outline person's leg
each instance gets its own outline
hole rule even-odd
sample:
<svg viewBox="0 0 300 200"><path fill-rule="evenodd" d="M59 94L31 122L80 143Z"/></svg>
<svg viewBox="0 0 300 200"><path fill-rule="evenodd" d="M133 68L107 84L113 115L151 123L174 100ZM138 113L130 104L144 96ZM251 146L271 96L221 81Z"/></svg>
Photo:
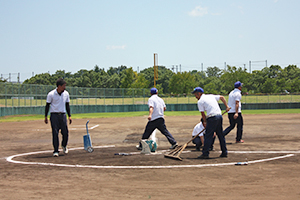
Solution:
<svg viewBox="0 0 300 200"><path fill-rule="evenodd" d="M51 114L50 117L51 126L52 130L52 142L54 149L53 153L57 153L60 151L58 150L59 144L59 139L58 135L59 131L59 122L58 115L56 114Z"/></svg>
<svg viewBox="0 0 300 200"><path fill-rule="evenodd" d="M69 134L67 133L69 133L67 123L67 118L65 114L64 115L60 115L60 125L62 137L62 147L66 147L68 143L68 138Z"/></svg>
<svg viewBox="0 0 300 200"><path fill-rule="evenodd" d="M234 113L228 113L228 117L230 125L223 131L223 135L225 136L233 129L234 129L236 122L236 120L234 118Z"/></svg>
<svg viewBox="0 0 300 200"><path fill-rule="evenodd" d="M159 118L159 119L154 120L157 121L157 128L167 139L171 145L175 145L177 143L173 136L171 134L167 129L165 124L165 120L163 118Z"/></svg>
<svg viewBox="0 0 300 200"><path fill-rule="evenodd" d="M209 154L209 150L213 143L214 139L213 135L214 135L216 124L216 117L211 117L207 119L206 131L204 135L204 145L202 151L202 155L204 156L208 156Z"/></svg>
<svg viewBox="0 0 300 200"><path fill-rule="evenodd" d="M147 125L146 126L143 134L142 139L148 139L152 133L155 129L156 127L157 129L156 125L155 120L153 121L148 121Z"/></svg>
<svg viewBox="0 0 300 200"><path fill-rule="evenodd" d="M239 115L237 119L237 132L236 141L240 141L242 139L243 129L243 118L240 112Z"/></svg>
<svg viewBox="0 0 300 200"><path fill-rule="evenodd" d="M193 144L197 145L196 146L196 150L200 150L200 148L202 145L202 144L201 140L199 136L196 137L192 140Z"/></svg>
<svg viewBox="0 0 300 200"><path fill-rule="evenodd" d="M221 155L223 156L227 156L227 150L225 136L223 134L223 126L222 128L223 117L221 115L216 117L217 118L216 129L216 133L218 137L220 145L220 146L222 153Z"/></svg>

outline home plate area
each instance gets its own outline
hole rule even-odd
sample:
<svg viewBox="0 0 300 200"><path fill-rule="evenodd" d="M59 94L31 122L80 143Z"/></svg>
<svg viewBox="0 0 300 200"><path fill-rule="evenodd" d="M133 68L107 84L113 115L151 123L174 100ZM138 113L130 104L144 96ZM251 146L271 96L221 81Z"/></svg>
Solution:
<svg viewBox="0 0 300 200"><path fill-rule="evenodd" d="M167 168L190 167L208 167L227 166L255 164L254 163L271 161L275 164L283 159L288 160L288 162L299 162L299 155L300 151L229 151L229 155L228 158L219 158L220 151L216 150L210 152L210 159L202 160L196 158L202 153L198 151L194 151L194 146L188 146L181 154L182 161L174 159L166 158L163 156L170 151L168 150L158 148L155 153L147 154L142 154L133 146L126 146L128 147L111 145L109 146L96 146L94 153L89 153L81 148L70 148L69 154L65 155L62 152L59 157L52 157L51 151L32 152L27 154L17 155L11 157L10 160L16 163L23 164L50 165L54 166L69 167L103 168Z"/></svg>

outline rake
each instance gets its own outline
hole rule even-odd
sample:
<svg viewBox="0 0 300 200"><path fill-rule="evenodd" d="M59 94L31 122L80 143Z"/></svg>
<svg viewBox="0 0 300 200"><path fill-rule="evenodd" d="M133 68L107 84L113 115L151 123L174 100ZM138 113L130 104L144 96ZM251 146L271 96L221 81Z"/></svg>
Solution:
<svg viewBox="0 0 300 200"><path fill-rule="evenodd" d="M187 146L190 142L191 142L199 135L204 131L206 130L204 128L201 132L196 135L190 140L186 143L177 147L173 150L169 152L170 153L163 155L167 158L170 158L177 159L181 161L182 161L182 158L180 156L182 152Z"/></svg>
<svg viewBox="0 0 300 200"><path fill-rule="evenodd" d="M204 128L201 132L196 135L190 140L186 143L177 147L173 150L169 152L170 153L164 155L164 157L168 158L177 159L181 161L182 161L182 158L180 156L182 152L187 146L190 142L191 142L204 131L206 130ZM223 115L228 111L226 111L221 114Z"/></svg>

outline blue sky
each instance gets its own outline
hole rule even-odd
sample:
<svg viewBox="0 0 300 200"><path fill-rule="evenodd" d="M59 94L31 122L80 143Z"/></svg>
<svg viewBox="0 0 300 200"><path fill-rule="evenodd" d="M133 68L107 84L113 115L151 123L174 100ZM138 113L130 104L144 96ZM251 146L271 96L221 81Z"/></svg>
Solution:
<svg viewBox="0 0 300 200"><path fill-rule="evenodd" d="M21 80L29 78L33 73L37 74L50 72L52 75L57 70L63 70L74 73L81 69L91 70L96 65L106 70L110 67L117 67L121 65L132 67L135 72L153 66L153 54L158 52L158 64L169 68L181 64L181 71L201 70L201 62L205 68L209 66L217 66L223 70L225 64L249 68L249 61L260 61L252 64L252 70L261 69L267 65L278 65L285 67L290 64L300 64L300 0L161 0L50 0L0 0L0 73L7 79L9 72L13 74L12 79L16 79L16 74L21 73Z"/></svg>

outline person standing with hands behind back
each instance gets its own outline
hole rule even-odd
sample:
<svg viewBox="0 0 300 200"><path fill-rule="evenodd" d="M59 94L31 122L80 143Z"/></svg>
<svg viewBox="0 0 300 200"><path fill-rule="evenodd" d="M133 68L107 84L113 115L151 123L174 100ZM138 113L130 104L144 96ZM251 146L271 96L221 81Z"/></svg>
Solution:
<svg viewBox="0 0 300 200"><path fill-rule="evenodd" d="M44 121L47 125L48 121L48 117L47 119L49 108L50 106L50 119L52 131L52 141L54 149L53 154L54 158L59 156L59 149L58 151L59 144L59 140L58 133L59 135L59 130L61 130L62 138L62 145L63 151L66 155L68 152L67 144L68 142L68 133L69 133L67 124L66 111L69 117L69 122L71 125L72 121L69 103L70 102L69 93L65 90L66 84L66 83L62 78L58 78L57 83L56 82L57 88L49 92L47 96L45 111L45 119Z"/></svg>
<svg viewBox="0 0 300 200"><path fill-rule="evenodd" d="M241 99L242 95L241 94L241 90L243 85L244 84L239 81L237 81L234 85L235 89L230 92L229 95L228 103L231 108L229 112L228 111L228 116L230 124L223 132L224 136L226 136L235 126L237 123L237 130L236 139L236 143L244 143L244 140L242 140L243 128L243 118L241 112Z"/></svg>

